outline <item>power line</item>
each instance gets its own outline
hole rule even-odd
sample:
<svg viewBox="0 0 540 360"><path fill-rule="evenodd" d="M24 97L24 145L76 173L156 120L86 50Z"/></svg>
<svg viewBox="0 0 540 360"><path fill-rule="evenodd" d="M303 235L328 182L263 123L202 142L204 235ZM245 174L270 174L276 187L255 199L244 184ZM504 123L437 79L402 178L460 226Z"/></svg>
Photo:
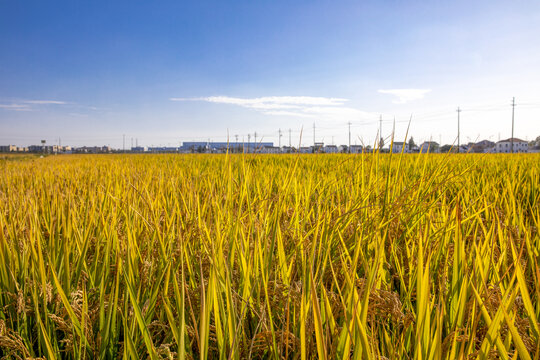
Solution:
<svg viewBox="0 0 540 360"><path fill-rule="evenodd" d="M348 151L350 154L351 140L351 123L349 120L348 125Z"/></svg>
<svg viewBox="0 0 540 360"><path fill-rule="evenodd" d="M292 145L291 138L292 140L291 135L291 130L289 127L289 148L291 148L291 143Z"/></svg>
<svg viewBox="0 0 540 360"><path fill-rule="evenodd" d="M459 106L457 109L457 117L458 123L457 121L458 129L458 134L457 148L458 154L460 151L460 112L462 111Z"/></svg>
<svg viewBox="0 0 540 360"><path fill-rule="evenodd" d="M512 124L511 141L511 153L514 153L514 117L515 101L515 97L513 97L511 107L512 105Z"/></svg>

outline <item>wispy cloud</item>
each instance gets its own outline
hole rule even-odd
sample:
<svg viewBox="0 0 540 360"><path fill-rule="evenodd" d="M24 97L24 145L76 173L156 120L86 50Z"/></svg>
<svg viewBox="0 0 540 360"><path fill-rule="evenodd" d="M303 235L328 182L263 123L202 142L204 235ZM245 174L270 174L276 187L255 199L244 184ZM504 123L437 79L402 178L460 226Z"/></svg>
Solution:
<svg viewBox="0 0 540 360"><path fill-rule="evenodd" d="M323 105L332 106L341 105L349 100L346 99L338 98L314 97L306 96L275 96L252 98L243 98L224 96L209 96L211 97L189 98L171 98L172 101L204 101L216 103L230 104L253 108L262 109L280 107L295 107L301 105Z"/></svg>
<svg viewBox="0 0 540 360"><path fill-rule="evenodd" d="M68 102L55 100L16 100L8 104L4 103L4 104L0 103L0 109L10 110L15 111L35 111L37 106L44 105L64 105L69 104Z"/></svg>
<svg viewBox="0 0 540 360"><path fill-rule="evenodd" d="M0 104L0 109L10 110L15 111L30 111L32 110L29 105L25 104Z"/></svg>
<svg viewBox="0 0 540 360"><path fill-rule="evenodd" d="M288 111L277 110L277 111L272 110L270 111L266 111L263 113L267 115L280 116L287 116L294 117L309 118L314 116L307 114L305 114L300 112Z"/></svg>
<svg viewBox="0 0 540 360"><path fill-rule="evenodd" d="M23 103L29 104L46 105L52 104L59 105L63 105L68 103L64 101L50 100L24 100Z"/></svg>
<svg viewBox="0 0 540 360"><path fill-rule="evenodd" d="M398 104L404 104L411 101L422 99L427 93L431 92L431 89L381 89L377 92L384 94L388 94L393 95L398 98L392 102Z"/></svg>
<svg viewBox="0 0 540 360"><path fill-rule="evenodd" d="M225 96L209 96L211 97L187 98L170 98L171 101L203 101L213 103L227 104L239 106L257 111L266 115L308 118L342 119L361 116L367 116L372 114L349 107L344 106L348 101L348 99L338 98L299 96L275 96L251 98L241 98Z"/></svg>

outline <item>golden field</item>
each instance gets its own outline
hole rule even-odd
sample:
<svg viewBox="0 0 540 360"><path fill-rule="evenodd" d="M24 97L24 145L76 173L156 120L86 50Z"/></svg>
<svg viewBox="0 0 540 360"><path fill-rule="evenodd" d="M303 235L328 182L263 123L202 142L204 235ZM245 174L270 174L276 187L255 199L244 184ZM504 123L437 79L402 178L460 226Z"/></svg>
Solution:
<svg viewBox="0 0 540 360"><path fill-rule="evenodd" d="M540 358L540 234L540 155L373 154L361 155L250 155L110 155L64 156L0 160L0 356L15 359L37 358L96 359L115 358L264 359L467 359L471 358L532 359Z"/></svg>

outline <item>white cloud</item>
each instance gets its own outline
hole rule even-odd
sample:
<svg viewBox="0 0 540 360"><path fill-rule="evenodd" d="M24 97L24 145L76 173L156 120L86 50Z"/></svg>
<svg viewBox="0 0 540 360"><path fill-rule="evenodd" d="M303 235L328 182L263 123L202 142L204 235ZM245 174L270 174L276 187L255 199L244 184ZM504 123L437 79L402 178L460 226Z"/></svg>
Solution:
<svg viewBox="0 0 540 360"><path fill-rule="evenodd" d="M393 95L398 98L392 102L398 104L404 104L410 101L418 100L423 98L427 93L431 92L431 89L381 89L377 92L384 94L388 94Z"/></svg>
<svg viewBox="0 0 540 360"><path fill-rule="evenodd" d="M15 100L17 101L9 104L0 104L0 109L10 110L15 111L31 111L35 110L35 106L44 105L64 105L68 104L67 102L54 100Z"/></svg>
<svg viewBox="0 0 540 360"><path fill-rule="evenodd" d="M331 117L343 117L348 118L352 117L357 119L363 117L369 117L374 115L374 114L364 111L349 107L324 107L317 106L304 109L304 112L318 116Z"/></svg>
<svg viewBox="0 0 540 360"><path fill-rule="evenodd" d="M51 104L62 105L67 104L67 103L63 101L49 100L26 100L22 102L29 104L46 105Z"/></svg>
<svg viewBox="0 0 540 360"><path fill-rule="evenodd" d="M24 104L0 104L0 109L3 109L17 111L30 111L32 110L28 105Z"/></svg>
<svg viewBox="0 0 540 360"><path fill-rule="evenodd" d="M348 99L338 98L317 97L303 96L275 96L252 98L241 98L225 96L209 96L211 97L189 98L171 98L170 101L203 101L213 103L227 104L239 106L257 111L266 115L311 118L330 120L339 120L357 119L363 116L371 116L372 114L356 109L344 106Z"/></svg>
<svg viewBox="0 0 540 360"><path fill-rule="evenodd" d="M282 116L289 116L296 117L309 118L314 116L307 114L305 114L300 112L286 111L265 111L263 112L265 115Z"/></svg>
<svg viewBox="0 0 540 360"><path fill-rule="evenodd" d="M171 98L172 101L204 101L216 103L231 104L251 108L257 108L261 109L282 107L280 108L289 108L293 106L304 105L315 105L338 106L348 101L347 99L337 98L316 97L302 96L276 96L252 98L241 98L225 96L209 96L211 97L191 98Z"/></svg>

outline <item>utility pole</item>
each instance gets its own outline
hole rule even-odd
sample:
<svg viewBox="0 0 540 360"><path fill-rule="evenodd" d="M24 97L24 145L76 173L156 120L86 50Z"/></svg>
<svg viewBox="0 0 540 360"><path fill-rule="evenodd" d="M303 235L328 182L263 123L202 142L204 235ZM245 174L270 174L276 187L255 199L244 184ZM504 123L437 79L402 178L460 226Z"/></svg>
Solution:
<svg viewBox="0 0 540 360"><path fill-rule="evenodd" d="M123 134L123 151L125 154L125 134Z"/></svg>
<svg viewBox="0 0 540 360"><path fill-rule="evenodd" d="M314 122L313 124L313 145L315 148L316 135L315 130L316 132L316 126Z"/></svg>
<svg viewBox="0 0 540 360"><path fill-rule="evenodd" d="M238 143L238 136L236 133L235 138L237 145Z"/></svg>
<svg viewBox="0 0 540 360"><path fill-rule="evenodd" d="M513 97L512 104L511 103L512 109L512 124L511 141L511 153L514 153L514 117L515 101L515 97Z"/></svg>
<svg viewBox="0 0 540 360"><path fill-rule="evenodd" d="M251 134L248 134L248 154L250 151L250 142Z"/></svg>
<svg viewBox="0 0 540 360"><path fill-rule="evenodd" d="M254 136L254 142L255 152L257 149L257 134L255 131Z"/></svg>
<svg viewBox="0 0 540 360"><path fill-rule="evenodd" d="M379 142L379 149L382 149L382 146L381 145L383 137L382 136L382 115L380 115L380 120L379 118L380 124L379 133L380 137Z"/></svg>
<svg viewBox="0 0 540 360"><path fill-rule="evenodd" d="M281 141L282 133L281 129L278 130L279 136L279 148L281 148Z"/></svg>
<svg viewBox="0 0 540 360"><path fill-rule="evenodd" d="M136 140L136 147L138 147L138 138L134 139Z"/></svg>
<svg viewBox="0 0 540 360"><path fill-rule="evenodd" d="M457 111L458 117L457 116L458 124L458 142L457 151L459 154L460 150L460 112L462 111L459 106L456 111Z"/></svg>
<svg viewBox="0 0 540 360"><path fill-rule="evenodd" d="M348 125L348 153L352 152L351 151L350 146L351 148L351 123L349 120Z"/></svg>
<svg viewBox="0 0 540 360"><path fill-rule="evenodd" d="M289 147L290 149L292 144L291 137L291 130L289 127Z"/></svg>

